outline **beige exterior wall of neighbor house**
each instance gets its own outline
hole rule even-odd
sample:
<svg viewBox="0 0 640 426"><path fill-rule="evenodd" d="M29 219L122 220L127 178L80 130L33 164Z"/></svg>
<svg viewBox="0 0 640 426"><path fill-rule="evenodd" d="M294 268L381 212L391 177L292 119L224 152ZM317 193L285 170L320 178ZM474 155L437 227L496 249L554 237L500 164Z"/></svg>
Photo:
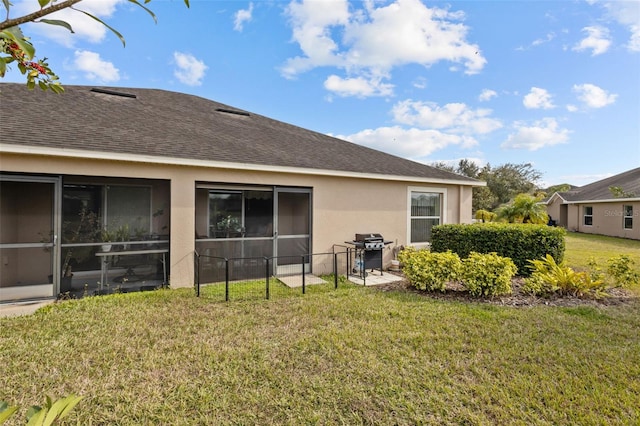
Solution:
<svg viewBox="0 0 640 426"><path fill-rule="evenodd" d="M616 200L611 202L600 202L573 204L568 204L568 222L567 229L571 231L612 236L617 237L635 239L640 239L640 201L632 201ZM631 229L625 229L625 211L624 206L631 206L632 210L631 216L626 218L628 226L631 218ZM585 207L591 207L591 225L585 224Z"/></svg>
<svg viewBox="0 0 640 426"><path fill-rule="evenodd" d="M564 222L561 214L561 210L562 200L557 197L553 197L548 203L546 207L547 209L547 213L553 221L554 219L558 226L568 227L565 219Z"/></svg>
<svg viewBox="0 0 640 426"><path fill-rule="evenodd" d="M162 159L152 158L149 162L101 159L99 153L87 153L86 158L68 158L63 150L53 150L51 155L2 153L1 171L37 175L75 175L128 178L161 179L170 181L171 202L170 211L170 283L172 287L188 287L194 284L194 258L196 227L196 183L237 184L312 188L312 253L322 253L331 252L334 244L340 244L353 239L355 233L377 232L393 242L384 252L385 263L391 260L391 248L396 245L408 245L409 224L408 211L411 187L440 191L443 195L443 223L471 223L472 187L453 184L424 183L414 180L374 179L362 176L342 177L330 172L319 172L315 175L298 173L294 171L271 171L251 170L254 166L241 170L201 165L161 164Z"/></svg>

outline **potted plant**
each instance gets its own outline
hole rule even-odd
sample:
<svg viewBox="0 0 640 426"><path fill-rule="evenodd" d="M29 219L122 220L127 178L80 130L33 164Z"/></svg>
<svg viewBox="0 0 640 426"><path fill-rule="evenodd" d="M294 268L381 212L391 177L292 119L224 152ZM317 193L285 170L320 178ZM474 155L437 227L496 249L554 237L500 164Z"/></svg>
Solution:
<svg viewBox="0 0 640 426"><path fill-rule="evenodd" d="M104 228L101 232L101 239L103 243L111 243L115 238L115 233L110 231L106 228ZM112 244L104 244L100 247L103 252L107 252L111 251L112 247Z"/></svg>
<svg viewBox="0 0 640 426"><path fill-rule="evenodd" d="M128 223L120 226L115 230L114 235L114 241L123 242L121 243L126 243L131 241L130 230ZM123 244L122 248L126 250L128 248L128 244Z"/></svg>
<svg viewBox="0 0 640 426"><path fill-rule="evenodd" d="M242 228L238 219L229 215L223 218L217 222L216 226L216 230L221 233L228 238L234 236L242 232Z"/></svg>
<svg viewBox="0 0 640 426"><path fill-rule="evenodd" d="M391 265L390 270L395 271L399 271L400 269L400 262L398 258L398 254L404 249L404 246L397 246L397 245L393 247L392 252L393 256L393 260L391 261Z"/></svg>

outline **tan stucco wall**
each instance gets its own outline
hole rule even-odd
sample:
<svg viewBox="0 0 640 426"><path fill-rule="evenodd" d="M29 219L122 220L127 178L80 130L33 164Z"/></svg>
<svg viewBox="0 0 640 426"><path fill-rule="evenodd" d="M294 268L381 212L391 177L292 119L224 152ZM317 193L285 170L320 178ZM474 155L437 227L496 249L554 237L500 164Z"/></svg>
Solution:
<svg viewBox="0 0 640 426"><path fill-rule="evenodd" d="M547 213L551 219L556 220L558 225L565 226L566 224L561 223L560 206L562 203L562 201L554 197L546 206Z"/></svg>
<svg viewBox="0 0 640 426"><path fill-rule="evenodd" d="M442 188L446 191L445 223L471 222L471 188L454 185L440 185L429 183L409 182L308 175L278 172L229 170L228 169L111 161L91 159L75 159L59 157L29 156L3 153L0 167L3 172L19 172L37 174L67 174L112 177L128 177L171 180L171 190L170 226L171 231L170 254L171 287L192 286L194 278L193 255L195 244L195 182L206 182L307 187L312 188L313 217L313 253L331 252L333 245L353 239L355 233L376 232L400 245L407 245L408 223L407 211L409 196L409 188ZM385 261L391 260L391 244L385 252Z"/></svg>
<svg viewBox="0 0 640 426"><path fill-rule="evenodd" d="M568 207L568 223L567 230L572 231L634 239L640 239L640 202L626 202L622 200L620 201L602 203L570 204ZM624 229L623 224L623 205L633 205L633 229ZM583 206L592 206L592 210L593 222L591 226L584 225L584 221Z"/></svg>

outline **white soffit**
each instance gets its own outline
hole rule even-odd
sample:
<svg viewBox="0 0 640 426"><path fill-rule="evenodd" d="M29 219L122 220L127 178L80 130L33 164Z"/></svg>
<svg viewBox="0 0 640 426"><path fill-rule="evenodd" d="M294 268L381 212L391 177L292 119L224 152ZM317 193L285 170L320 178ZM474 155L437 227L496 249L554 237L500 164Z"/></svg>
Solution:
<svg viewBox="0 0 640 426"><path fill-rule="evenodd" d="M475 182L451 179L426 178L410 176L391 175L342 171L265 165L178 158L143 155L69 149L15 145L0 143L0 153L7 153L48 156L125 162L158 164L238 170L276 172L282 173L355 178L376 180L397 181L402 181L470 186L486 186L486 182L480 181Z"/></svg>

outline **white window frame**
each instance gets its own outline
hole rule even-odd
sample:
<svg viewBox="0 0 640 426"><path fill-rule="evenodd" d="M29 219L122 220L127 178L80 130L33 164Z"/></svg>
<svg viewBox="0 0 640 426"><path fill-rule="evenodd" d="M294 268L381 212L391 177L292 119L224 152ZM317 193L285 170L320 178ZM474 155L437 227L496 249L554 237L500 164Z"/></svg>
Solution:
<svg viewBox="0 0 640 426"><path fill-rule="evenodd" d="M633 228L633 215L634 217L633 210L633 205L623 205L623 229L628 230L632 230ZM627 225L627 220L630 220L630 225L629 227L625 226ZM627 208L630 208L630 213L628 216L627 213Z"/></svg>
<svg viewBox="0 0 640 426"><path fill-rule="evenodd" d="M593 226L593 206L583 206L583 226ZM591 224L586 224L586 218L589 217L591 218ZM586 214L586 209L589 208L591 209L591 213L590 215Z"/></svg>
<svg viewBox="0 0 640 426"><path fill-rule="evenodd" d="M418 248L425 248L430 246L430 242L415 242L411 241L411 220L414 218L426 218L422 216L416 217L411 217L411 210L412 194L417 192L424 193L435 193L441 195L440 217L439 217L441 225L447 223L447 207L448 205L447 188L439 187L408 187L407 192L407 239L408 245ZM429 218L436 218L435 216L433 217L426 217Z"/></svg>

